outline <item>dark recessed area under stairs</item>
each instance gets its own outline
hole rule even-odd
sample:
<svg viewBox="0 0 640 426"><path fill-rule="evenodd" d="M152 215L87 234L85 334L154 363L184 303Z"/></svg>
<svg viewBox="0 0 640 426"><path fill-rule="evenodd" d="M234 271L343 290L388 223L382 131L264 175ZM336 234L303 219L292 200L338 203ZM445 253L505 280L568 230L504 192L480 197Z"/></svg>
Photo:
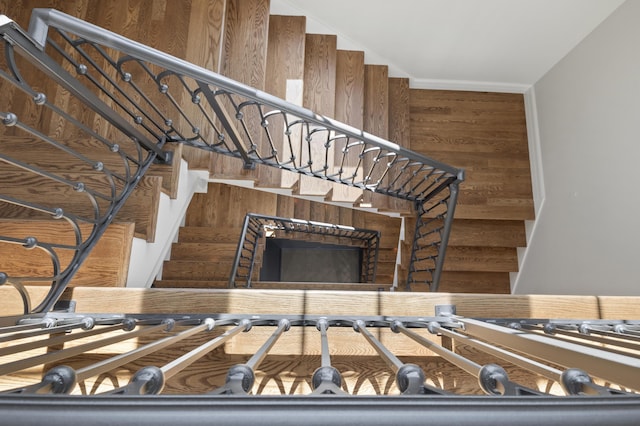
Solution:
<svg viewBox="0 0 640 426"><path fill-rule="evenodd" d="M358 247L347 246L314 242L274 238L267 238L263 260L263 265L260 271L260 280L274 282L318 282L341 283L360 283L362 259L362 249Z"/></svg>

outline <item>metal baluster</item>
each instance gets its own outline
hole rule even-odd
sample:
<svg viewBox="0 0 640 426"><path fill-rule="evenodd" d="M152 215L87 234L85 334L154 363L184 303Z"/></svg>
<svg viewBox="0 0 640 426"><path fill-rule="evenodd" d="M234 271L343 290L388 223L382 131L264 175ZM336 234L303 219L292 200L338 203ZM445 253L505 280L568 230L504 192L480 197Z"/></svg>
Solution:
<svg viewBox="0 0 640 426"><path fill-rule="evenodd" d="M341 388L342 384L342 377L339 371L331 365L331 363L327 333L329 325L327 319L322 318L317 322L316 327L320 333L321 337L321 366L313 372L312 381L313 394L346 394Z"/></svg>
<svg viewBox="0 0 640 426"><path fill-rule="evenodd" d="M609 352L603 349L588 347L571 342L557 340L547 336L487 323L482 321L465 318L455 318L462 323L466 334L530 355L534 357L570 368L576 368L587 371L596 376L632 389L638 389L640 381L640 360L631 356Z"/></svg>
<svg viewBox="0 0 640 426"><path fill-rule="evenodd" d="M422 369L418 366L414 364L405 364L392 353L367 330L365 322L361 320L356 320L353 325L354 330L362 335L396 374L396 385L402 394L435 394L444 395L449 393L442 390L425 384L426 377Z"/></svg>
<svg viewBox="0 0 640 426"><path fill-rule="evenodd" d="M214 394L245 394L249 392L253 386L255 379L254 369L258 367L273 346L284 332L289 330L291 325L289 319L281 319L278 323L277 328L272 335L250 359L244 364L237 364L229 369L224 386L212 392Z"/></svg>
<svg viewBox="0 0 640 426"><path fill-rule="evenodd" d="M249 320L242 320L239 325L217 337L203 344L160 368L153 366L144 367L135 374L127 385L104 393L104 394L125 395L157 394L161 392L166 381L193 363L237 334L242 331L247 331L251 328L251 324ZM209 331L213 329L215 323L213 319L206 318L201 325L189 331L188 335L181 336L179 341L191 335L204 330ZM154 342L154 344L164 347L175 342L165 343Z"/></svg>
<svg viewBox="0 0 640 426"><path fill-rule="evenodd" d="M397 333L402 333L440 356L465 371L478 378L482 390L489 395L503 395L520 396L543 395L544 393L523 386L511 381L506 372L502 367L496 364L487 364L483 366L472 361L431 341L428 339L409 330L399 321L394 321L392 325L392 330ZM433 334L439 333L443 330L439 323L434 321L428 324L428 330Z"/></svg>
<svg viewBox="0 0 640 426"><path fill-rule="evenodd" d="M59 361L95 349L137 337L143 336L162 329L169 331L174 325L174 321L153 326L145 327L135 331L131 331L138 325L135 320L124 320L121 325L113 327L123 329L128 332L94 341L88 343L49 353L31 357L21 360L15 361L0 365L0 375L8 374L12 372L35 366ZM50 345L52 341L56 341L55 337L47 341ZM87 332L82 336L85 337L92 332ZM102 330L92 330L99 334ZM61 338L68 336L60 336Z"/></svg>

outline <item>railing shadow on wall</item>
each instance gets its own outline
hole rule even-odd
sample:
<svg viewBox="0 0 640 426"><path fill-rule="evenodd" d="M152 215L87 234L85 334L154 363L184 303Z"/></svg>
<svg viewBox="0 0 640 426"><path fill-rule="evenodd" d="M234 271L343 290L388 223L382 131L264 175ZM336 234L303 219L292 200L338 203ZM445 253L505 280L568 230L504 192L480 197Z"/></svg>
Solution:
<svg viewBox="0 0 640 426"><path fill-rule="evenodd" d="M6 143L22 140L37 141L70 158L69 164L54 164L48 157L37 163L21 157L18 149L4 154L0 144L0 158L5 176L17 176L13 191L3 188L0 200L7 209L27 210L27 215L67 222L75 241L63 243L30 236L2 236L0 241L24 248L45 251L51 259L50 273L35 279L51 281L51 292L35 307L29 307L25 296L25 311L45 312L51 308L152 162L171 162L171 155L161 149L167 143L181 143L241 159L248 168L262 164L414 202L418 216L408 272L407 290L413 282L427 283L433 291L437 290L456 202L458 184L464 179L462 170L443 164L384 140L277 98L52 9L34 9L28 34L5 16L0 23L4 41L4 69L0 75L11 92L1 109ZM22 284L34 278L8 269L0 274L0 282L14 284L24 294ZM49 193L60 193L59 199L43 201L35 187ZM22 189L29 184L33 197L24 197ZM336 158L330 161L330 150ZM81 231L88 224L90 231Z"/></svg>

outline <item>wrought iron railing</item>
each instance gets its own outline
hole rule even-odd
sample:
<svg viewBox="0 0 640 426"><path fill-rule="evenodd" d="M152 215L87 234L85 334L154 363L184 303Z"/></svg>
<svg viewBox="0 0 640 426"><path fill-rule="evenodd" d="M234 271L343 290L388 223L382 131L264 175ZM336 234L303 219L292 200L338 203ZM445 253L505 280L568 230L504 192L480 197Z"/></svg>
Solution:
<svg viewBox="0 0 640 426"><path fill-rule="evenodd" d="M418 218L409 269L409 282L424 282L437 289L455 205L458 186L464 171L438 162L377 137L322 116L73 17L51 9L34 9L28 35L6 16L0 19L0 32L4 41L3 93L0 117L4 126L0 154L4 184L0 194L1 207L19 217L51 218L66 223L75 236L73 241L62 243L33 236L2 235L0 242L45 251L51 258L51 273L34 278L52 283L49 295L34 308L27 305L26 311L48 312L152 162L171 162L170 154L161 150L166 143L180 143L242 159L247 167L262 164L410 201L417 205ZM18 148L25 140L30 147L34 141L66 155L72 161L54 164L47 155L36 162ZM0 272L0 283L9 283L23 290L22 283L34 281L32 276L8 269ZM56 200L43 201L42 193L59 194ZM29 196L15 188L28 187Z"/></svg>
<svg viewBox="0 0 640 426"><path fill-rule="evenodd" d="M376 404L377 424L391 421L387 408L407 397L415 410L408 414L392 408L395 423L411 419L410 424L433 410L445 410L456 425L485 404L486 415L507 424L515 410L541 410L533 418L554 418L570 424L636 420L640 409L640 337L640 321L516 319L473 319L455 315L453 306L436 306L437 316L414 317L289 315L184 314L176 315L135 314L85 315L55 312L5 322L0 331L2 363L0 367L0 411L20 413L26 395L57 395L46 401L57 416L55 404L111 404L121 408L126 400L130 410L164 410L181 400L166 398L141 401L134 396L156 394L188 394L192 399L182 399L184 404L241 405L222 409L234 413L236 422L244 423L252 416L250 406L262 415L283 414L285 402L295 407L304 407L327 423L346 422L346 417L321 417L339 406L350 416L357 404ZM304 334L307 348L303 353L282 341L285 333ZM384 383L368 387L361 380L379 362L387 366L377 370ZM396 354L396 348L407 347L405 342L413 342L423 349L423 355ZM114 354L109 345L129 343L128 349ZM602 411L595 419L589 405L594 404ZM351 353L355 350L368 358L364 363ZM278 353L287 353L285 362L278 362Z"/></svg>
<svg viewBox="0 0 640 426"><path fill-rule="evenodd" d="M380 232L375 230L363 229L343 225L333 224L290 218L286 218L249 213L245 217L230 275L229 288L241 287L250 288L254 273L254 269L257 257L264 248L264 240L267 236L276 238L289 239L299 239L306 235L324 237L323 243L328 244L332 243L362 249L362 264L360 270L360 283L375 283L379 248Z"/></svg>

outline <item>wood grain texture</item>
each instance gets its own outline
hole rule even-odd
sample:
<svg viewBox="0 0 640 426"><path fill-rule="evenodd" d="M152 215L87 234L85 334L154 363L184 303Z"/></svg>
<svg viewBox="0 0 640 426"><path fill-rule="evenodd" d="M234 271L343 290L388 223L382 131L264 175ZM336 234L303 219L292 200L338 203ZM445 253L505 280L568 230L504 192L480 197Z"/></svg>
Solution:
<svg viewBox="0 0 640 426"><path fill-rule="evenodd" d="M508 272L517 270L518 266L518 262L516 249L511 247L467 247L451 246L447 248L446 259L444 266L444 271L468 271L491 272Z"/></svg>
<svg viewBox="0 0 640 426"><path fill-rule="evenodd" d="M110 286L123 287L126 283L134 230L134 223L112 223L107 229L71 281L70 286ZM51 260L45 252L40 250L28 250L19 245L7 244L0 244L0 270L14 277L26 276L33 277L45 277L53 275ZM29 236L34 237L41 243L74 244L72 234L67 223L53 220L46 221L40 220L10 220L2 219L0 223L2 236L22 239ZM55 251L59 256L62 268L66 268L73 254L70 250L59 249ZM84 225L80 227L85 236L90 232L91 226ZM44 286L51 282L42 282Z"/></svg>
<svg viewBox="0 0 640 426"><path fill-rule="evenodd" d="M410 90L411 132L411 149L452 165L466 168L466 180L461 186L456 217L466 219L509 219L518 220L533 219L533 208L531 190L531 182L523 98L520 94L485 93L475 92L453 92L433 90Z"/></svg>
<svg viewBox="0 0 640 426"><path fill-rule="evenodd" d="M178 188L181 164L181 160L184 148L183 144L168 144L163 147L163 151L169 152L173 152L173 161L169 164L153 164L148 171L148 175L153 176L161 177L162 188L162 192L168 195L172 199L176 199L178 195Z"/></svg>
<svg viewBox="0 0 640 426"><path fill-rule="evenodd" d="M337 36L331 35L307 34L305 44L305 58L303 106L314 111L318 114L333 118L335 111L336 75ZM325 152L326 132L319 132L314 135L310 144L310 154L305 148L301 158L302 164L312 161L311 167L315 170L321 170L326 161L329 168L326 172L331 173L334 165L334 153L332 147ZM331 188L331 183L307 176L300 176L297 192L301 195L313 195L326 196Z"/></svg>
<svg viewBox="0 0 640 426"><path fill-rule="evenodd" d="M364 51L354 51L338 50L336 60L335 114L335 119L358 129L363 128L364 100ZM339 140L335 148L335 167L342 168L345 177L349 177L356 173L357 179L363 179L362 169L355 170L358 163L358 152L354 149L342 154L348 143L348 140ZM354 203L358 201L362 196L363 191L358 189L339 184L333 184L331 195L331 201Z"/></svg>
<svg viewBox="0 0 640 426"><path fill-rule="evenodd" d="M522 247L526 246L526 240L525 227L523 221L489 220L454 219L449 240L449 246L502 247Z"/></svg>
<svg viewBox="0 0 640 426"><path fill-rule="evenodd" d="M562 312L562 317L579 319L600 317L599 297L591 296L459 294L449 293L360 292L303 291L251 290L144 289L132 289L75 287L66 291L63 300L75 299L78 303L77 308L78 313L106 312L121 313L125 308L127 312L155 313L203 313L210 312L282 314L337 315L359 315L420 316L434 311L436 304L456 304L458 314L469 317L524 318L558 318L558 312ZM2 305L2 312L9 312L19 302L14 299L15 290L3 285L0 289L0 299L8 302ZM29 287L35 297L42 295L47 289L36 287ZM638 298L630 297L625 299L629 304L638 302ZM604 298L608 302L617 303L617 300Z"/></svg>
<svg viewBox="0 0 640 426"><path fill-rule="evenodd" d="M224 21L226 4L226 0L192 0L188 25L188 30L184 55L184 59L214 72L219 72ZM188 162L190 169L209 169L211 152L189 147L184 147L182 156ZM198 119L194 124L202 129L207 125L204 119ZM181 2L171 2L179 4Z"/></svg>
<svg viewBox="0 0 640 426"><path fill-rule="evenodd" d="M66 212L82 218L93 219L95 216L94 207L88 192L78 192L68 185L55 182L28 172L17 171L13 168L5 167L0 163L0 172L2 176L3 194L24 201L51 208L61 208ZM162 178L151 176L144 176L138 183L122 208L115 217L115 221L130 222L135 223L136 236L143 238L150 242L154 240L156 223L161 190ZM99 193L110 195L111 188L108 180L103 176L96 174L74 173L68 173L63 176L73 182L85 183L87 189L91 189ZM14 206L3 203L0 207L1 216L5 218L26 219L42 218L43 214L27 209L15 209ZM97 198L97 203L103 215L109 204L103 200Z"/></svg>
<svg viewBox="0 0 640 426"><path fill-rule="evenodd" d="M260 90L265 90L265 77L269 22L269 0L228 0L226 5L224 31L220 69L221 74ZM212 177L223 178L255 178L258 173L243 168L243 161L222 155L213 155L209 170ZM255 138L254 142L260 145L262 130L259 121L249 120L248 130Z"/></svg>
<svg viewBox="0 0 640 426"><path fill-rule="evenodd" d="M267 50L265 92L302 106L301 91L303 86L304 72L305 44L306 17L301 16L290 16L272 15L269 19L268 46ZM280 187L289 188L296 184L299 175L272 167L260 167L258 171L259 185L266 187ZM288 161L292 155L300 157L299 139L292 152L289 143L285 143L283 131L285 123L271 123L274 125L278 124L283 129L277 128L271 133L275 149L278 151L280 161Z"/></svg>
<svg viewBox="0 0 640 426"><path fill-rule="evenodd" d="M364 119L363 126L363 130L374 135L388 140L389 134L389 93L388 66L384 65L365 65ZM389 197L382 195L373 193L369 191L365 191L363 195L363 202L379 209L385 210L389 210ZM382 167L373 169L373 173L370 173L372 166L371 158L365 157L363 161L365 169L364 174L371 177L373 182L377 181L384 171ZM388 181L386 177L383 181L383 185Z"/></svg>
<svg viewBox="0 0 640 426"><path fill-rule="evenodd" d="M388 96L389 122L388 139L402 147L410 149L411 141L410 114L409 98L410 94L409 82L409 78L388 78ZM395 211L405 215L415 215L413 203L398 199L388 199L389 206L389 210ZM396 176L390 175L389 179L392 181Z"/></svg>

